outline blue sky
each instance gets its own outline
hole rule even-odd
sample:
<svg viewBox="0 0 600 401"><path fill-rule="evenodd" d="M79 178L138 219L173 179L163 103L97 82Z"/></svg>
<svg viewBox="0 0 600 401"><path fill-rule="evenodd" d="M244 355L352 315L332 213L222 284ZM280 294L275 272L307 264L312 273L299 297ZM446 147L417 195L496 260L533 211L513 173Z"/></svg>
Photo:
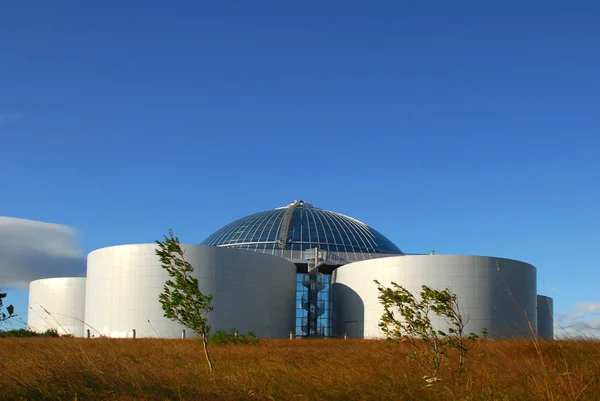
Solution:
<svg viewBox="0 0 600 401"><path fill-rule="evenodd" d="M76 229L82 253L116 244L154 241L172 227L184 242L198 242L234 219L301 199L320 207L353 216L385 234L404 251L491 255L525 260L538 268L538 292L555 297L555 313L574 317L591 304L582 319L592 319L600 309L598 258L600 229L600 5L595 2L400 2L281 2L271 1L175 2L8 2L0 4L0 215L60 224ZM26 289L12 289L9 297L21 313L26 309Z"/></svg>

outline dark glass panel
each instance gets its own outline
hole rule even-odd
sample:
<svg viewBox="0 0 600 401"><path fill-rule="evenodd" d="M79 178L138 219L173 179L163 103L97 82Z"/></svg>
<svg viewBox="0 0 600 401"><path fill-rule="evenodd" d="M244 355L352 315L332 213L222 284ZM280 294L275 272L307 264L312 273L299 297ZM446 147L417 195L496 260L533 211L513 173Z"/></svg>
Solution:
<svg viewBox="0 0 600 401"><path fill-rule="evenodd" d="M290 230L289 235L293 242L299 244L294 250L306 249L318 246L323 249L331 251L354 253L390 253L401 254L400 250L388 239L377 231L353 219L336 213L314 208L297 208ZM280 250L276 244L279 234L282 219L285 214L286 209L282 208L251 215L241 218L222 228L205 239L202 244L206 245L221 246L243 247L247 249L256 249L265 250L276 249Z"/></svg>

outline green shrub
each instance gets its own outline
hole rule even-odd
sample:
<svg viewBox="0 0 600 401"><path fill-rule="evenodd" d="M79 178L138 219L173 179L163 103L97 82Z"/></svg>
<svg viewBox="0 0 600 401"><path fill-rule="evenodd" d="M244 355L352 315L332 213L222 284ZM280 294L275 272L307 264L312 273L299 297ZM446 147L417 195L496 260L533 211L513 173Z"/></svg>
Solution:
<svg viewBox="0 0 600 401"><path fill-rule="evenodd" d="M5 293L0 293L0 323L1 323L17 316L17 315L14 314L14 307L13 305L9 305L6 309L7 313L3 312L2 313L3 305L3 299L8 295Z"/></svg>
<svg viewBox="0 0 600 401"><path fill-rule="evenodd" d="M40 335L43 337L61 337L61 336L56 329L49 329Z"/></svg>
<svg viewBox="0 0 600 401"><path fill-rule="evenodd" d="M240 333L235 329L231 329L229 333L223 330L217 330L214 335L209 338L209 342L216 345L229 344L246 344L255 345L259 343L258 339L254 333L250 331L245 334Z"/></svg>
<svg viewBox="0 0 600 401"><path fill-rule="evenodd" d="M4 331L0 331L0 338L10 338L8 337L16 338L35 337L40 336L40 333L25 329L12 329L10 330Z"/></svg>
<svg viewBox="0 0 600 401"><path fill-rule="evenodd" d="M405 288L392 281L392 287L385 287L375 280L378 287L380 303L384 306L384 313L380 321L379 326L387 338L391 340L408 341L417 348L422 356L426 356L434 375L438 373L443 361L450 363L447 353L450 348L459 352L459 373L463 372L465 359L471 350L469 342L480 345L482 339L487 338L487 329L482 329L481 335L465 332L467 321L461 314L457 296L448 288L439 291L422 284L419 299ZM444 319L449 326L446 330L435 329L430 315L435 315ZM418 338L423 342L415 342Z"/></svg>
<svg viewBox="0 0 600 401"><path fill-rule="evenodd" d="M56 329L49 329L41 333L37 332L27 329L22 328L20 329L15 329L4 331L0 331L0 338L19 338L40 337L61 337L61 336ZM71 336L70 334L65 336Z"/></svg>

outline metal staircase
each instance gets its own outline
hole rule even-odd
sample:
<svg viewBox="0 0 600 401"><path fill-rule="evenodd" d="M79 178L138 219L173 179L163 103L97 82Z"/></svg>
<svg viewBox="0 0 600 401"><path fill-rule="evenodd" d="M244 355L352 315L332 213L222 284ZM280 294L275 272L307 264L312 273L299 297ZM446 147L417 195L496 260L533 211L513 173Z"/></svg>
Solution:
<svg viewBox="0 0 600 401"><path fill-rule="evenodd" d="M323 324L319 323L319 317L325 313L325 301L320 297L320 293L327 285L324 275L319 272L319 267L325 264L327 259L327 252L321 250L316 248L303 251L304 259L308 260L308 272L302 277L302 285L307 289L307 293L301 297L301 305L308 315L302 318L301 323L301 330L308 337L323 337L325 334L325 328Z"/></svg>

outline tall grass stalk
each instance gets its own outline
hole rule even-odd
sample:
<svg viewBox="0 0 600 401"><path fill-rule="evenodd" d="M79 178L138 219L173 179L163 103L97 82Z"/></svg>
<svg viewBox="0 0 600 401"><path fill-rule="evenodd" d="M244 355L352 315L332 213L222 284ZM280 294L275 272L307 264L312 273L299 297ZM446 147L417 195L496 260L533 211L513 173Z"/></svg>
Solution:
<svg viewBox="0 0 600 401"><path fill-rule="evenodd" d="M296 399L300 400L329 399L357 400L362 399L547 399L600 400L600 343L585 341L539 341L538 348L529 340L487 340L485 357L478 355L466 360L467 368L460 377L446 370L439 371L440 385L425 387L422 377L429 371L427 367L409 363L408 358L413 348L407 343L396 344L377 340L261 340L258 344L214 345L211 352L219 367L212 376L205 368L203 351L196 339L180 340L148 339L5 338L0 340L0 389L0 400L31 399L73 399L76 393L79 400L92 399ZM543 356L544 366L540 361L539 353Z"/></svg>

